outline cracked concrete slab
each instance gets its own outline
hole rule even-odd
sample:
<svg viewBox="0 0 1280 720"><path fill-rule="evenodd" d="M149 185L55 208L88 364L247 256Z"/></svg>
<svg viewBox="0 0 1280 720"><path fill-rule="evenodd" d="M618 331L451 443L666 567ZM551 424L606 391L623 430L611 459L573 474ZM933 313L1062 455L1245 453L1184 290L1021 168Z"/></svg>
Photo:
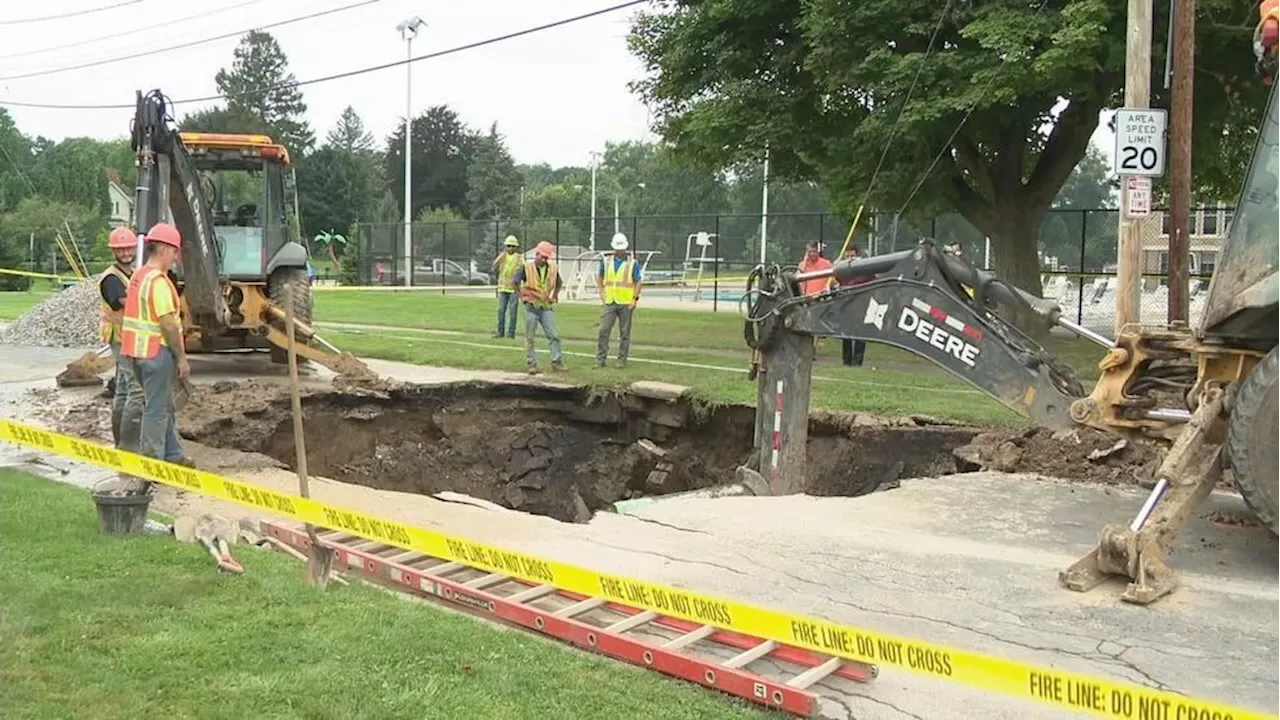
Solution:
<svg viewBox="0 0 1280 720"><path fill-rule="evenodd" d="M1028 476L976 473L941 478L904 480L898 489L859 498L745 497L661 501L633 515L600 514L587 525L571 525L490 506L373 490L316 478L311 487L319 499L482 541L597 569L1031 663L1125 681L1277 713L1278 584L1276 539L1263 528L1221 521L1251 517L1238 496L1214 494L1179 540L1171 561L1183 574L1184 588L1149 608L1121 604L1116 583L1083 595L1060 589L1055 574L1090 549L1102 524L1130 520L1145 496L1134 488L1091 486ZM1006 719L1079 717L1034 704L884 667L876 681L865 686L842 680L821 682L825 717L864 720L959 717ZM0 347L0 406L0 414L27 419L15 393L30 387L49 387L62 364ZM296 476L270 464L232 463L226 473L273 489L295 492ZM245 516L243 508L166 490L157 501L158 507ZM377 372L422 382L444 382L476 376L460 371L378 363ZM261 374L261 359L217 358L199 382ZM57 479L83 484L102 471L56 457ZM0 462L16 462L29 451L0 447ZM57 394L72 404L80 391ZM783 672L775 665L754 669L771 674Z"/></svg>

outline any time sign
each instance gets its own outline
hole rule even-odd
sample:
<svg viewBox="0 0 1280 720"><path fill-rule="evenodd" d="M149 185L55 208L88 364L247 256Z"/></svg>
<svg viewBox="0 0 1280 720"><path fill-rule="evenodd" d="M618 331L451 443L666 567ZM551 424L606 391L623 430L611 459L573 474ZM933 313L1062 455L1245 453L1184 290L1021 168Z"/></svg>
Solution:
<svg viewBox="0 0 1280 720"><path fill-rule="evenodd" d="M1114 121L1116 141L1112 170L1119 175L1147 176L1158 177L1165 173L1165 140L1168 114L1162 109L1121 108L1116 111Z"/></svg>

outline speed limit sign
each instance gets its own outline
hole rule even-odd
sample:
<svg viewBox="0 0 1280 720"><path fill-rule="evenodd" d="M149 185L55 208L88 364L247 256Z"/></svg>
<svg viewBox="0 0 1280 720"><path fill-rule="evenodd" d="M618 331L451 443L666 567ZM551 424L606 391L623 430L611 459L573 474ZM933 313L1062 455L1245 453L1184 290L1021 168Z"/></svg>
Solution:
<svg viewBox="0 0 1280 720"><path fill-rule="evenodd" d="M1114 121L1116 143L1112 171L1119 175L1159 177L1165 172L1165 158L1167 115L1164 109L1122 108L1116 111Z"/></svg>

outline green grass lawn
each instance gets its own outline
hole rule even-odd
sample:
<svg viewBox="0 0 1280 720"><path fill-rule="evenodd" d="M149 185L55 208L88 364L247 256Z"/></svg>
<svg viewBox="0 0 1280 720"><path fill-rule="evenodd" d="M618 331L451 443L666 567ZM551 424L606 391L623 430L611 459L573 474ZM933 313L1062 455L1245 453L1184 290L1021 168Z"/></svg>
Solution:
<svg viewBox="0 0 1280 720"><path fill-rule="evenodd" d="M366 357L463 368L520 371L524 368L522 331L517 340L491 339L497 306L492 298L450 296L426 292L320 291L315 294L316 314L323 335L343 349ZM755 385L745 378L750 355L742 336L742 320L736 312L717 313L641 307L635 317L631 366L624 370L591 368L599 311L596 305L566 303L557 308L557 324L568 354L568 380L607 386L637 380L662 380L689 385L710 402L754 402ZM922 414L950 420L988 424L1015 424L1022 421L1010 411L924 359L895 348L870 344L864 368L844 368L840 363L840 341L828 338L819 345L819 360L814 369L813 406L889 414ZM1097 377L1098 348L1087 341L1054 337L1047 342L1050 350L1076 368L1085 383ZM39 293L0 293L0 318L15 318L45 295ZM356 331L336 328L325 323L351 323L381 326L389 329ZM546 342L540 337L538 347L546 366Z"/></svg>
<svg viewBox="0 0 1280 720"><path fill-rule="evenodd" d="M41 288L27 291L10 291L0 292L0 320L11 320L19 317L50 294L50 290Z"/></svg>
<svg viewBox="0 0 1280 720"><path fill-rule="evenodd" d="M6 510L0 568L0 702L5 719L89 716L102 720L139 717L390 718L751 718L766 715L738 701L646 671L570 650L518 631L501 630L471 618L403 600L359 583L319 592L305 587L302 564L284 556L242 547L236 552L247 574L219 577L205 552L160 536L122 538L100 536L87 492L11 470L0 470L0 506Z"/></svg>

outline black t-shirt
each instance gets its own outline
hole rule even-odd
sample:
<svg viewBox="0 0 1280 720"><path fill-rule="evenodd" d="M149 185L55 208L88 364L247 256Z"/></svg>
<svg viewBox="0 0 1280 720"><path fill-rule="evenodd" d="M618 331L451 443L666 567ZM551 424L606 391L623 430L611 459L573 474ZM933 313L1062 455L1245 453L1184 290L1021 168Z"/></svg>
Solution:
<svg viewBox="0 0 1280 720"><path fill-rule="evenodd" d="M115 275L108 275L100 282L100 294L102 298L113 310L118 311L123 309L127 293L127 284ZM171 270L167 273L169 278L175 285L181 297L183 289L177 282L176 274Z"/></svg>

